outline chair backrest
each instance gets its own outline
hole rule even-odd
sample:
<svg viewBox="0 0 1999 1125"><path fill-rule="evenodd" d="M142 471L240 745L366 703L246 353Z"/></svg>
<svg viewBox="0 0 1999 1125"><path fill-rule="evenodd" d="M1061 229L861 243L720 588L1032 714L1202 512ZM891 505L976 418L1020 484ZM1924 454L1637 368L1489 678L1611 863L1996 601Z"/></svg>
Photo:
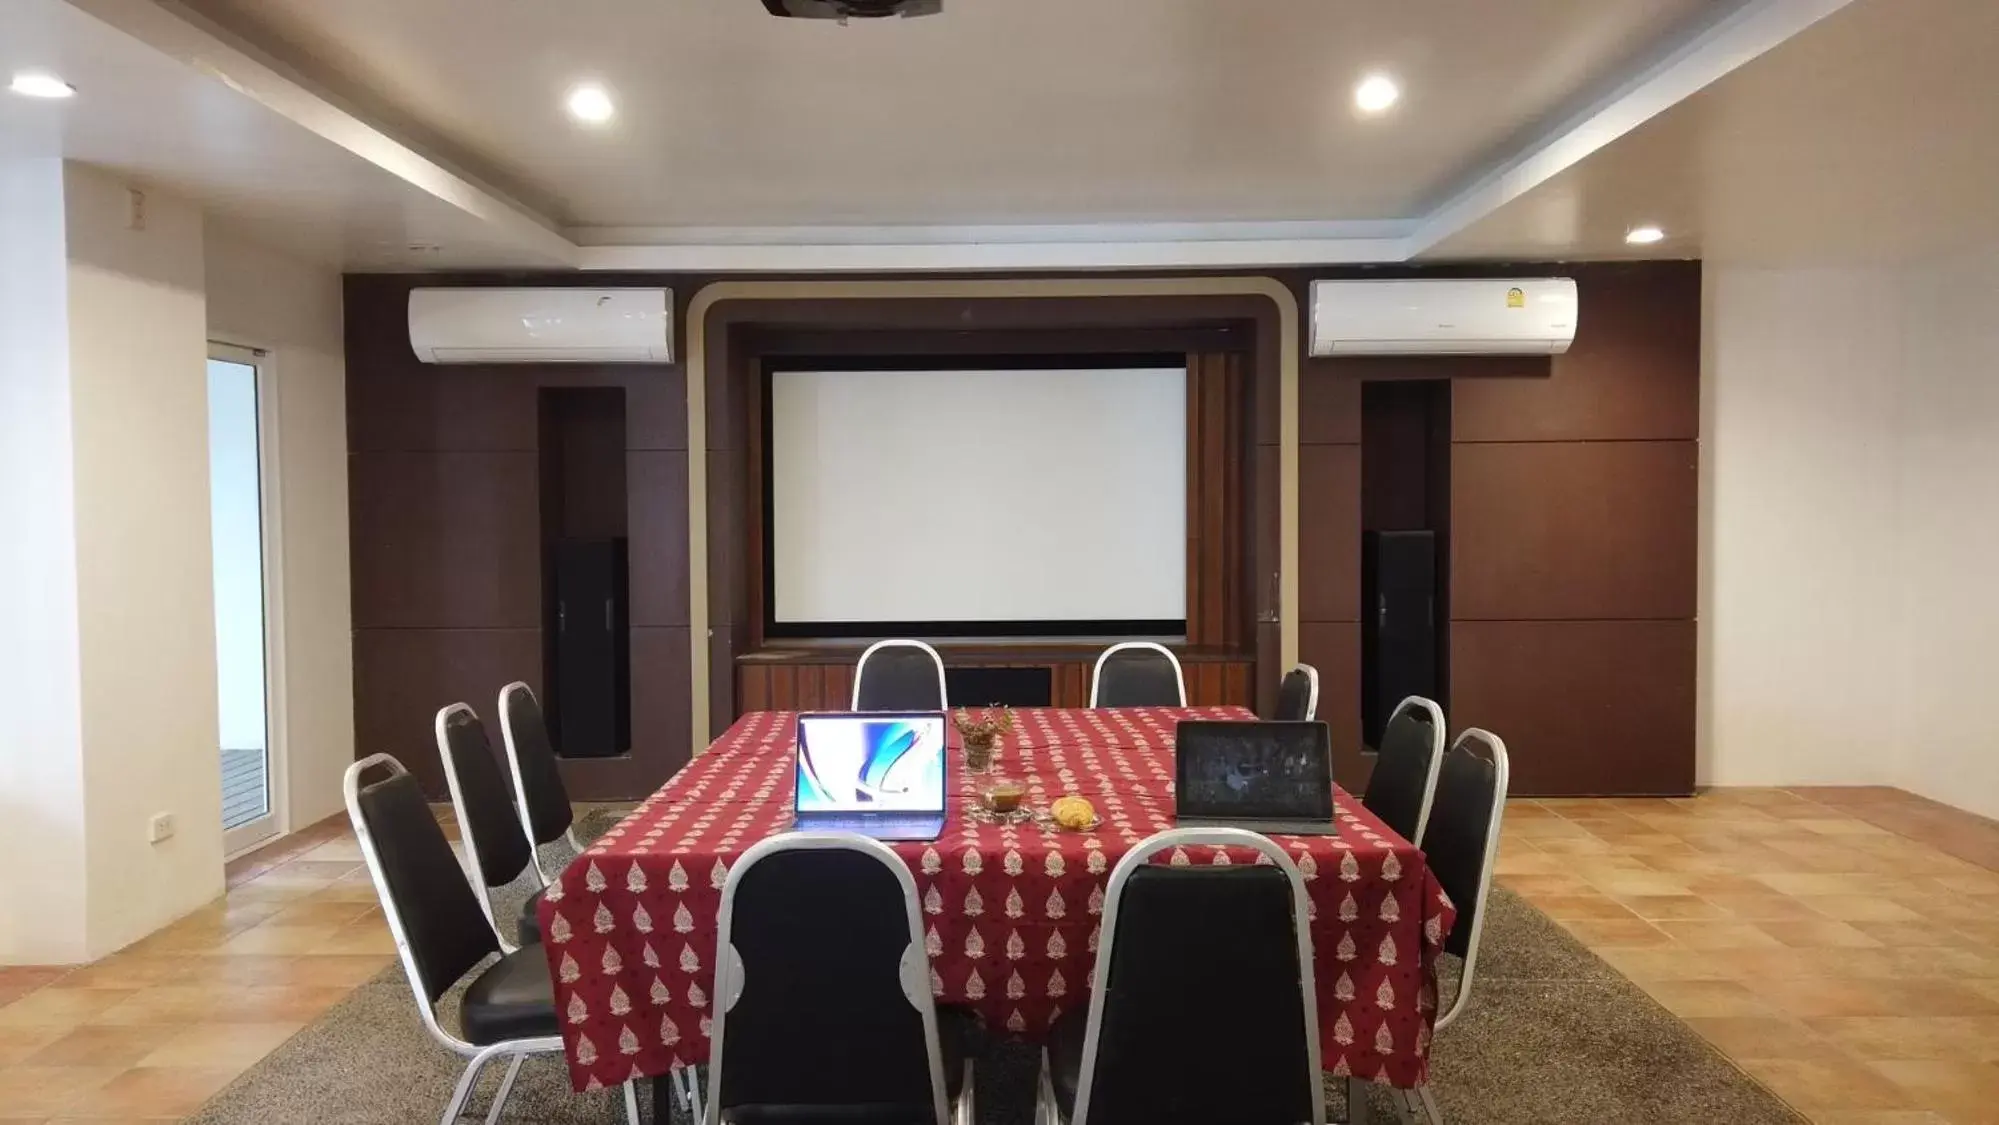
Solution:
<svg viewBox="0 0 1999 1125"><path fill-rule="evenodd" d="M405 970L430 1032L447 1042L451 1041L438 1027L431 1004L484 958L500 951L499 941L416 781L393 756L378 754L349 766L344 777L345 804ZM379 770L384 776L364 785L363 774Z"/></svg>
<svg viewBox="0 0 1999 1125"><path fill-rule="evenodd" d="M1438 1030L1452 1022L1470 999L1509 781L1509 761L1503 741L1489 732L1473 727L1462 732L1445 755L1437 782L1435 807L1421 842L1429 867L1456 908L1456 921L1445 941L1445 951L1465 959L1459 990L1450 1010L1437 1020Z"/></svg>
<svg viewBox="0 0 1999 1125"><path fill-rule="evenodd" d="M504 740L516 801L525 818L530 844L548 844L564 835L573 824L573 810L559 770L542 711L533 690L525 683L516 681L502 688L497 699Z"/></svg>
<svg viewBox="0 0 1999 1125"><path fill-rule="evenodd" d="M856 711L936 711L948 709L944 666L940 655L928 644L917 640L892 639L877 642L864 651L856 667L851 708Z"/></svg>
<svg viewBox="0 0 1999 1125"><path fill-rule="evenodd" d="M1443 713L1435 702L1415 695L1402 700L1385 725L1375 765L1361 803L1408 842L1419 843L1430 812L1447 735Z"/></svg>
<svg viewBox="0 0 1999 1125"><path fill-rule="evenodd" d="M1300 663L1287 672L1280 683L1275 713L1272 718L1279 721L1310 721L1316 718L1316 709L1319 693L1319 680L1317 670L1311 665Z"/></svg>
<svg viewBox="0 0 1999 1125"><path fill-rule="evenodd" d="M1324 1120L1308 903L1304 881L1292 858L1267 838L1239 829L1187 829L1165 831L1136 844L1113 870L1109 882L1072 1125L1192 1125L1224 1121L1253 1125L1293 1125ZM1161 850L1195 844L1254 848L1271 862L1173 867L1148 862Z"/></svg>
<svg viewBox="0 0 1999 1125"><path fill-rule="evenodd" d="M946 1086L915 882L906 865L880 841L842 833L791 833L765 839L745 852L726 877L719 912L715 1013L712 1029L708 1103L711 1122L722 1112L745 1106L869 1107L878 1112L946 1120Z"/></svg>
<svg viewBox="0 0 1999 1125"><path fill-rule="evenodd" d="M1156 642L1130 641L1112 645L1100 654L1093 671L1090 699L1090 707L1187 706L1187 698L1181 666L1171 651Z"/></svg>
<svg viewBox="0 0 1999 1125"><path fill-rule="evenodd" d="M492 750L482 722L469 706L459 702L439 710L435 722L437 743L460 830L466 841L472 878L489 921L494 917L486 889L507 886L532 866L533 853L513 802L511 789Z"/></svg>

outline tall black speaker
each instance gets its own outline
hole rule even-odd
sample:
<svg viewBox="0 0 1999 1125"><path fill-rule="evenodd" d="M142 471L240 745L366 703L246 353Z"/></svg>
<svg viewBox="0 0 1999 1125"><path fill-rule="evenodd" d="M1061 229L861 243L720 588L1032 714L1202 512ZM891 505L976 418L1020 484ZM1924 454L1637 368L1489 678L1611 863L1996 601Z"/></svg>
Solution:
<svg viewBox="0 0 1999 1125"><path fill-rule="evenodd" d="M1419 695L1434 699L1438 695L1436 553L1436 535L1429 531L1364 532L1362 574L1362 717L1365 743L1378 748L1383 727L1396 705L1406 696Z"/></svg>
<svg viewBox="0 0 1999 1125"><path fill-rule="evenodd" d="M617 757L629 747L630 702L629 643L626 598L626 541L622 539L562 539L552 544L549 611L553 642L549 647L549 710L555 749L564 758Z"/></svg>

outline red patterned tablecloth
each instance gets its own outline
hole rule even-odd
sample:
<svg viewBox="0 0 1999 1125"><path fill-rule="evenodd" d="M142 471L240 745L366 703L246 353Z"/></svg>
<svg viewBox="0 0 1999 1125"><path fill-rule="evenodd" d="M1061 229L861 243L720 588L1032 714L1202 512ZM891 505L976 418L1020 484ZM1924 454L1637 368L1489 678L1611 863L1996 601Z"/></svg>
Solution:
<svg viewBox="0 0 1999 1125"><path fill-rule="evenodd" d="M892 844L915 874L926 921L933 993L943 1001L974 1005L990 1027L1036 1038L1067 1008L1087 1001L1107 873L1132 844L1173 824L1173 736L1180 718L1250 718L1241 708L1023 709L997 754L997 774L1024 781L1037 808L1068 792L1089 796L1105 821L1091 834L985 824L967 815L974 787L989 779L957 774L945 834L937 841ZM573 1082L581 1090L657 1075L707 1059L720 891L733 857L790 822L793 713L750 713L564 871L539 908ZM1323 1061L1326 1069L1408 1087L1424 1082L1436 1005L1434 964L1455 912L1417 850L1341 791L1336 797L1339 836L1275 838L1296 859L1308 882ZM1194 847L1162 857L1162 863L1254 863L1255 852Z"/></svg>

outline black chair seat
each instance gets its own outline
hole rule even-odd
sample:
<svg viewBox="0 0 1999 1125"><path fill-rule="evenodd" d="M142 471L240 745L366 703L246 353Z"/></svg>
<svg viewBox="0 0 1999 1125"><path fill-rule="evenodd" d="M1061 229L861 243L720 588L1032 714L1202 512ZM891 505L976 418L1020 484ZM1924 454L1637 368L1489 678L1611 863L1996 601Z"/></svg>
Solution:
<svg viewBox="0 0 1999 1125"><path fill-rule="evenodd" d="M545 893L545 888L536 891L527 898L516 921L516 945L523 947L541 944L542 936L538 922L537 909Z"/></svg>
<svg viewBox="0 0 1999 1125"><path fill-rule="evenodd" d="M478 975L465 992L461 1009L461 1031L466 1041L476 1046L486 1046L499 1041L559 1035L560 1027L545 950L538 945L529 945L503 957Z"/></svg>
<svg viewBox="0 0 1999 1125"><path fill-rule="evenodd" d="M731 1108L725 1115L725 1121L749 1125L925 1125L935 1125L928 1107L861 1105L822 1106L744 1105ZM970 1008L939 1004L936 1009L938 1019L940 1051L946 1081L947 1099L954 1104L962 1092L966 1058L981 1053L983 1027L976 1013Z"/></svg>

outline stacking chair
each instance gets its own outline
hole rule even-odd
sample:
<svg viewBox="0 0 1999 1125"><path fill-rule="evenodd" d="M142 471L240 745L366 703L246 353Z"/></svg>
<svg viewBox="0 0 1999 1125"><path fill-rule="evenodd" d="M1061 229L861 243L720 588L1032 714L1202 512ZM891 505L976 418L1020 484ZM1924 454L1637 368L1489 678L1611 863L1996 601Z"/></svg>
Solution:
<svg viewBox="0 0 1999 1125"><path fill-rule="evenodd" d="M921 641L902 639L877 641L862 653L855 672L851 709L855 711L937 711L948 708L944 663L934 648Z"/></svg>
<svg viewBox="0 0 1999 1125"><path fill-rule="evenodd" d="M1419 843L1430 814L1447 735L1443 713L1435 702L1419 696L1409 696L1400 702L1384 727L1378 757L1361 802L1407 842Z"/></svg>
<svg viewBox="0 0 1999 1125"><path fill-rule="evenodd" d="M349 767L344 778L345 803L424 1026L433 1040L468 1061L442 1117L443 1125L457 1125L479 1075L488 1063L504 1057L510 1060L486 1119L498 1122L526 1056L562 1052L548 962L537 945L502 954L498 933L483 913L416 780L392 757L380 753ZM443 1028L436 1009L438 999L467 977L456 1034ZM625 1086L625 1106L630 1125L640 1122L634 1088ZM378 771L380 779L364 784L362 775Z"/></svg>
<svg viewBox="0 0 1999 1125"><path fill-rule="evenodd" d="M915 881L906 864L878 840L843 833L792 833L766 838L746 851L728 873L719 908L717 967L705 1123L868 1122L883 1125L970 1125L974 1120L968 1041L975 1029L968 1013L934 1004Z"/></svg>
<svg viewBox="0 0 1999 1125"><path fill-rule="evenodd" d="M471 879L486 917L503 935L511 932L513 940L501 939L507 950L541 941L536 909L546 887L506 781L491 748L483 724L469 706L457 702L438 711L435 722L436 740L458 824L465 839ZM505 927L495 912L492 890L512 885L524 872L533 871L535 888Z"/></svg>
<svg viewBox="0 0 1999 1125"><path fill-rule="evenodd" d="M544 866L539 848L565 837L573 850L580 854L588 844L575 836L573 808L560 774L542 710L530 686L517 680L499 690L498 708L516 804L523 817L532 859L544 884L551 882L557 873Z"/></svg>
<svg viewBox="0 0 1999 1125"><path fill-rule="evenodd" d="M1295 1125L1325 1121L1307 894L1302 876L1290 856L1266 837L1236 828L1184 828L1158 833L1135 845L1112 870L1101 925L1102 938L1088 1008L1058 1018L1045 1049L1036 1116L1037 1125L1145 1124L1150 1125ZM1255 848L1269 863L1172 867L1148 862L1162 850L1195 844Z"/></svg>
<svg viewBox="0 0 1999 1125"><path fill-rule="evenodd" d="M1315 719L1319 692L1319 678L1316 669L1311 665L1300 663L1287 672L1280 683L1273 719L1279 721L1310 721Z"/></svg>
<svg viewBox="0 0 1999 1125"><path fill-rule="evenodd" d="M1463 959L1458 988L1450 1006L1438 1017L1434 1028L1439 1034L1467 1010L1472 991L1509 783L1509 759L1502 739L1477 727L1462 732L1445 755L1436 784L1436 801L1420 843L1430 868L1457 909L1453 930L1445 937L1444 952ZM1443 1125L1443 1118L1427 1086L1399 1093L1407 1102L1412 1099L1420 1105L1431 1125Z"/></svg>
<svg viewBox="0 0 1999 1125"><path fill-rule="evenodd" d="M1187 697L1181 666L1172 652L1162 645L1147 641L1130 641L1112 645L1101 653L1093 669L1090 698L1090 707L1187 706Z"/></svg>

